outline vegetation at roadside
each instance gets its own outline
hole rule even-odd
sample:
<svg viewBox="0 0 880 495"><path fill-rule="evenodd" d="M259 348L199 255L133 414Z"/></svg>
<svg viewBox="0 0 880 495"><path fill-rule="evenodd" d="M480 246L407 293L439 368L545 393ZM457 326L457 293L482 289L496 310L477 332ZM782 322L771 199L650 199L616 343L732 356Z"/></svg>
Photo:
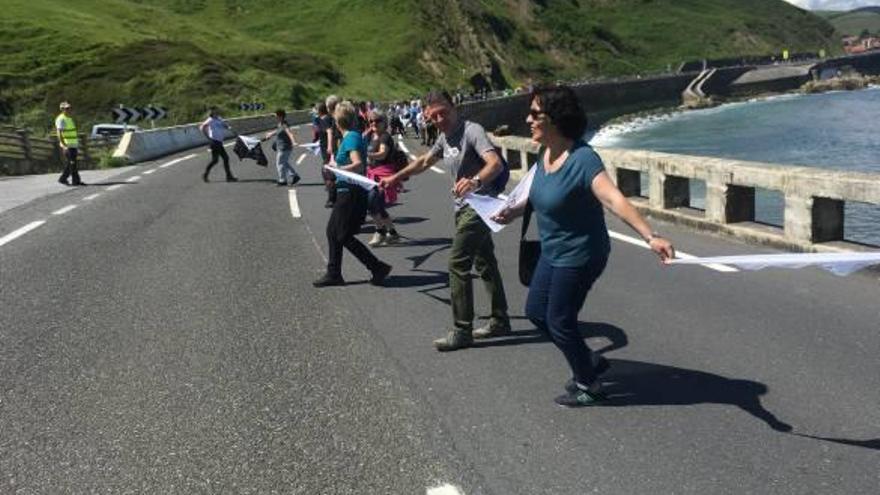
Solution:
<svg viewBox="0 0 880 495"><path fill-rule="evenodd" d="M202 116L207 106L218 105L228 116L237 115L239 102L264 102L270 111L273 107L302 108L332 91L355 98L386 99L408 97L433 86L469 88L473 82L488 81L496 87L523 85L529 81L614 76L664 71L686 60L825 49L830 53L840 53L832 27L822 19L779 0L189 0L5 0L0 25L0 121L45 130L63 98L72 102L84 130L93 123L109 121L111 109L121 103L129 106L164 105L171 111L165 124L193 121Z"/></svg>
<svg viewBox="0 0 880 495"><path fill-rule="evenodd" d="M817 14L829 21L841 35L854 36L860 36L866 34L880 36L880 7L867 7L850 11L825 11L817 12Z"/></svg>

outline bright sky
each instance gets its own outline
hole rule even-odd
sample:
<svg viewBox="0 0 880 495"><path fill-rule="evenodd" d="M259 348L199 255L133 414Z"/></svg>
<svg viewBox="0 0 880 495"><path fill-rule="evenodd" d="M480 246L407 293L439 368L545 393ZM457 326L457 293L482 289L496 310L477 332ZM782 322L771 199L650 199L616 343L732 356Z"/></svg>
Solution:
<svg viewBox="0 0 880 495"><path fill-rule="evenodd" d="M880 6L880 0L785 0L802 8L812 10L849 10L861 7L870 6Z"/></svg>

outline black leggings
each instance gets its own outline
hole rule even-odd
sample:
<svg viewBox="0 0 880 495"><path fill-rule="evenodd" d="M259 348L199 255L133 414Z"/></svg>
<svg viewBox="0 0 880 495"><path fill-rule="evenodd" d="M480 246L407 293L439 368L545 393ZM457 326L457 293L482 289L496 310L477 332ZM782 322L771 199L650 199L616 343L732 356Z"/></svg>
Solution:
<svg viewBox="0 0 880 495"><path fill-rule="evenodd" d="M328 242L328 257L327 274L335 277L341 276L342 266L343 248L348 249L366 268L372 272L378 269L382 264L363 243L358 240L355 236L359 231L367 210L367 192L356 186L349 185L349 189L339 190L328 223L326 231Z"/></svg>
<svg viewBox="0 0 880 495"><path fill-rule="evenodd" d="M205 176L209 173L212 167L217 163L220 158L222 159L227 178L232 176L229 165L229 157L221 141L211 140L210 145L210 149L212 154L212 158L205 171Z"/></svg>

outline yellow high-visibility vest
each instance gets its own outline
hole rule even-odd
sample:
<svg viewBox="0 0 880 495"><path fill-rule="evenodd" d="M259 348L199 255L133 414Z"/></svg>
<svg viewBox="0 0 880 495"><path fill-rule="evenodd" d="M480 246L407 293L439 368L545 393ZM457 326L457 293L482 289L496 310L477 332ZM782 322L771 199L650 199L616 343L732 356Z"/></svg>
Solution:
<svg viewBox="0 0 880 495"><path fill-rule="evenodd" d="M62 113L56 118L56 127L59 131L64 145L71 148L75 148L78 147L78 139L76 126L74 121L72 118Z"/></svg>

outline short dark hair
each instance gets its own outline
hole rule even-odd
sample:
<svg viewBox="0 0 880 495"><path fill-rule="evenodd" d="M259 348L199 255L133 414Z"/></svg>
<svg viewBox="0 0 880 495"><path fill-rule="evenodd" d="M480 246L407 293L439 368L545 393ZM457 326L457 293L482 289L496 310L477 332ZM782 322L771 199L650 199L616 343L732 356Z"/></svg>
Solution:
<svg viewBox="0 0 880 495"><path fill-rule="evenodd" d="M550 123L558 129L562 135L569 139L577 140L582 138L587 129L588 123L586 113L581 106L579 100L574 92L570 87L562 85L547 85L535 87L530 94L529 99L530 104L537 99L543 112L548 116Z"/></svg>
<svg viewBox="0 0 880 495"><path fill-rule="evenodd" d="M455 106L449 93L445 90L433 90L428 92L424 99L426 107L437 104L443 104L451 107Z"/></svg>
<svg viewBox="0 0 880 495"><path fill-rule="evenodd" d="M317 107L317 110L319 114L326 114L329 112L326 103L322 102L320 102Z"/></svg>

